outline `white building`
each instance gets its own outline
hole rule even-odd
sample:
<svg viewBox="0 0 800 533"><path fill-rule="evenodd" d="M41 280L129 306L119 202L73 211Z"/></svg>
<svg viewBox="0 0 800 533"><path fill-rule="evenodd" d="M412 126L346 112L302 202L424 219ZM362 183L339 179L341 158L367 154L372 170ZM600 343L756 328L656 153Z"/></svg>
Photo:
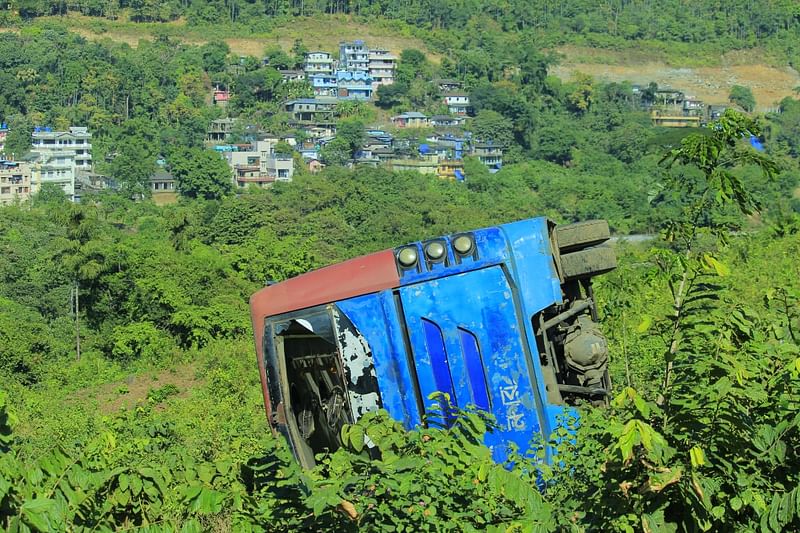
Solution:
<svg viewBox="0 0 800 533"><path fill-rule="evenodd" d="M294 162L291 154L280 154L275 152L276 139L255 141L249 151L232 151L224 152L225 157L233 172L234 179L238 187L244 188L251 184L262 187L277 181L288 182L292 180L294 169Z"/></svg>
<svg viewBox="0 0 800 533"><path fill-rule="evenodd" d="M356 40L351 42L340 42L339 47L339 69L355 71L356 70L365 71L369 71L369 50L366 44L363 40Z"/></svg>
<svg viewBox="0 0 800 533"><path fill-rule="evenodd" d="M319 51L316 51L307 53L304 68L306 76L321 74L332 75L334 71L334 62L330 53Z"/></svg>
<svg viewBox="0 0 800 533"><path fill-rule="evenodd" d="M91 140L91 135L86 127L70 127L69 132L55 132L47 128L36 128L32 134L31 165L31 182L32 192L37 192L44 183L54 183L60 186L72 201L76 201L76 177L78 173L90 173L92 169Z"/></svg>
<svg viewBox="0 0 800 533"><path fill-rule="evenodd" d="M447 106L450 113L454 115L467 115L470 108L470 102L468 94L464 92L452 92L444 95L444 102Z"/></svg>
<svg viewBox="0 0 800 533"><path fill-rule="evenodd" d="M0 155L5 156L5 144L6 140L9 130L6 123L0 123ZM11 154L8 155L11 156Z"/></svg>

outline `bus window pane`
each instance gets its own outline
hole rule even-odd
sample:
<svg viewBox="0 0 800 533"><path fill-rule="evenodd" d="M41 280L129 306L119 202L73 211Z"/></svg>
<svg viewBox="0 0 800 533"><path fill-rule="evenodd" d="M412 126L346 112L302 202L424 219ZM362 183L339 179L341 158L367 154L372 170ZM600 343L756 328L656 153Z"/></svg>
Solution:
<svg viewBox="0 0 800 533"><path fill-rule="evenodd" d="M443 392L449 394L451 405L458 405L455 395L442 332L438 325L430 321L423 318L422 321L424 331L427 350L429 355L436 385L439 392Z"/></svg>
<svg viewBox="0 0 800 533"><path fill-rule="evenodd" d="M490 404L485 370L480 351L477 339L474 334L459 327L459 335L465 359L470 386L472 393L473 403L479 408L486 411L490 411Z"/></svg>

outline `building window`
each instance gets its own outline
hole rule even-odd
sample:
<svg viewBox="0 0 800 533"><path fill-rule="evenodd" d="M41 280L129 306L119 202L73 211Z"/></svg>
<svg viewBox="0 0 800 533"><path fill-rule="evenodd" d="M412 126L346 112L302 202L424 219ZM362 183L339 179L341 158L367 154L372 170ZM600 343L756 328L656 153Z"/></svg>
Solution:
<svg viewBox="0 0 800 533"><path fill-rule="evenodd" d="M10 194L10 187L4 187L0 188L0 193L5 194Z"/></svg>

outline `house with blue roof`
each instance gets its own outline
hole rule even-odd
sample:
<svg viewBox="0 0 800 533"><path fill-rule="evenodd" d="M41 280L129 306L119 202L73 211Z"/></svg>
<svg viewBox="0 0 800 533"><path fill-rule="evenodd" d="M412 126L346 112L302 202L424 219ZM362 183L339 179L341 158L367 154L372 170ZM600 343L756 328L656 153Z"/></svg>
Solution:
<svg viewBox="0 0 800 533"><path fill-rule="evenodd" d="M338 70L336 74L338 97L340 99L363 100L367 100L371 99L373 94L372 79L368 72L359 70L351 71L346 71Z"/></svg>

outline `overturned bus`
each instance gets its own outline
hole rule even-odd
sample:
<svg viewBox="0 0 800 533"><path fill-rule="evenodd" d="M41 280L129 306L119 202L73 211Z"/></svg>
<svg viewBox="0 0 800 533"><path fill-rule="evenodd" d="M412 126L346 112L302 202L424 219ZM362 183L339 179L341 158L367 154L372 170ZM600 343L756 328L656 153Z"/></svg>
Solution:
<svg viewBox="0 0 800 533"><path fill-rule="evenodd" d="M499 426L485 437L496 460L503 460L510 442L526 450L536 432L547 438L555 428L558 414L577 401L603 402L610 391L607 343L599 328L591 279L616 267L615 251L603 242L609 239L609 227L604 220L557 226L545 218L536 218L443 236L352 259L263 288L250 298L251 316L267 418L274 432L285 435L297 460L307 469L315 465L315 454L338 449L342 425L357 421L364 413L382 408L408 428L424 423L431 393L444 391L456 407L471 405L493 414Z"/></svg>

